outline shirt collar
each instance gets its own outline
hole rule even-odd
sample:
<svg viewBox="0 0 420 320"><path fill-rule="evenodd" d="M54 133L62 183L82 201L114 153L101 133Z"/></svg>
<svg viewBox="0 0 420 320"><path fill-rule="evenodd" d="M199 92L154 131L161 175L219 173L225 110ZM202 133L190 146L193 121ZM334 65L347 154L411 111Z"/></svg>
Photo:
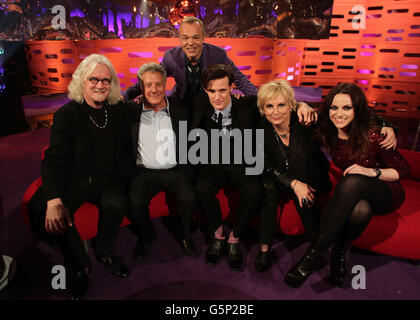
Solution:
<svg viewBox="0 0 420 320"><path fill-rule="evenodd" d="M188 59L186 55L185 56L185 65L187 66L191 66L193 68L201 67L202 63L202 53L200 57L198 60L196 65L194 66L192 65L190 60Z"/></svg>
<svg viewBox="0 0 420 320"><path fill-rule="evenodd" d="M230 114L231 112L232 104L232 100L231 98L229 105L227 107L220 111L221 110L217 110L213 108L215 112L217 113L217 116L220 112L222 113L224 117Z"/></svg>
<svg viewBox="0 0 420 320"><path fill-rule="evenodd" d="M163 112L167 114L169 114L169 101L167 97L165 96L166 103L166 107L158 111L159 112ZM154 110L152 109L145 109L145 105L143 101L142 108L142 112L149 112Z"/></svg>

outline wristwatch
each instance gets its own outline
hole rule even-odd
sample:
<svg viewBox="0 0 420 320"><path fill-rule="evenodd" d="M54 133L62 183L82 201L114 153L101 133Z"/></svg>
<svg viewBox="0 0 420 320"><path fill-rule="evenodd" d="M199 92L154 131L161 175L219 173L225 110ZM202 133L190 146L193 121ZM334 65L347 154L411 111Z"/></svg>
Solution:
<svg viewBox="0 0 420 320"><path fill-rule="evenodd" d="M375 178L379 178L382 173L380 169L378 168L374 168L374 170L376 174Z"/></svg>

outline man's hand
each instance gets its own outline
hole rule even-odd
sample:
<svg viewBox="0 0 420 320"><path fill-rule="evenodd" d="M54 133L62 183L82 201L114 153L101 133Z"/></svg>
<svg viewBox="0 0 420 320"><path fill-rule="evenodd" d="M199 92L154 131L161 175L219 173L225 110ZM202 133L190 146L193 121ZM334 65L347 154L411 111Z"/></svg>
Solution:
<svg viewBox="0 0 420 320"><path fill-rule="evenodd" d="M388 150L389 148L395 149L397 145L397 140L395 134L395 133L392 127L382 127L381 131L381 135L384 136L385 136L385 138L380 144L382 147Z"/></svg>
<svg viewBox="0 0 420 320"><path fill-rule="evenodd" d="M237 99L241 99L239 98L244 97L244 94L236 93L233 94L233 96Z"/></svg>
<svg viewBox="0 0 420 320"><path fill-rule="evenodd" d="M140 95L136 97L133 101L138 104L142 104L144 100L144 96L142 95Z"/></svg>
<svg viewBox="0 0 420 320"><path fill-rule="evenodd" d="M318 119L318 115L314 109L310 107L307 103L301 101L297 103L297 115L300 123L306 126L308 126L313 123L316 123Z"/></svg>
<svg viewBox="0 0 420 320"><path fill-rule="evenodd" d="M45 227L46 231L55 234L61 234L65 231L67 227L71 227L72 223L70 215L67 209L62 202L60 198L55 198L47 202L47 207L45 223Z"/></svg>

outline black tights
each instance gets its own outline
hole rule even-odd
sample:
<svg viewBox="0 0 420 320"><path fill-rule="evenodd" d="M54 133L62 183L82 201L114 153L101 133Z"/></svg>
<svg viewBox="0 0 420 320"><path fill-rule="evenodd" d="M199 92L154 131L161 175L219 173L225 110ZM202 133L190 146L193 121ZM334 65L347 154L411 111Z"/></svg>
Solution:
<svg viewBox="0 0 420 320"><path fill-rule="evenodd" d="M343 242L352 242L360 236L368 224L373 215L382 215L390 212L392 208L393 199L391 190L386 183L378 179L356 174L349 174L342 179L338 184L331 199L326 206L321 218L320 233L325 235L326 238L332 242L337 240Z"/></svg>

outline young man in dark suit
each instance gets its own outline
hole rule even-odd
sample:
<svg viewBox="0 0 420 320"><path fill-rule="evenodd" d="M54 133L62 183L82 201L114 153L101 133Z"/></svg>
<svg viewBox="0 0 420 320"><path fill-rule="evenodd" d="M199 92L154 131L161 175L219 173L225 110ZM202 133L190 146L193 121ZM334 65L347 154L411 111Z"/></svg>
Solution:
<svg viewBox="0 0 420 320"><path fill-rule="evenodd" d="M238 150L253 149L255 135L252 140L245 137L245 130L252 130L261 118L257 108L255 96L245 97L237 99L231 95L233 89L234 77L233 71L229 65L214 65L204 70L202 82L206 95L197 96L193 103L192 114L192 129L200 128L202 133L213 139L215 130L220 134L219 143L221 139L229 144L230 150L220 153L220 148L209 143L209 161L202 159L206 164L201 164L197 170L195 186L200 203L206 217L209 235L212 239L206 255L208 265L213 266L221 259L226 249L229 266L235 272L241 271L243 259L239 244L239 237L251 218L257 213L263 194L263 189L258 175L247 174L246 167L244 163L244 154L235 154ZM216 196L220 188L230 185L239 193L239 203L236 211L232 230L228 234L224 232L221 209ZM238 145L239 141L230 137L238 134L242 136L244 141L243 147ZM243 161L233 160L238 157Z"/></svg>

